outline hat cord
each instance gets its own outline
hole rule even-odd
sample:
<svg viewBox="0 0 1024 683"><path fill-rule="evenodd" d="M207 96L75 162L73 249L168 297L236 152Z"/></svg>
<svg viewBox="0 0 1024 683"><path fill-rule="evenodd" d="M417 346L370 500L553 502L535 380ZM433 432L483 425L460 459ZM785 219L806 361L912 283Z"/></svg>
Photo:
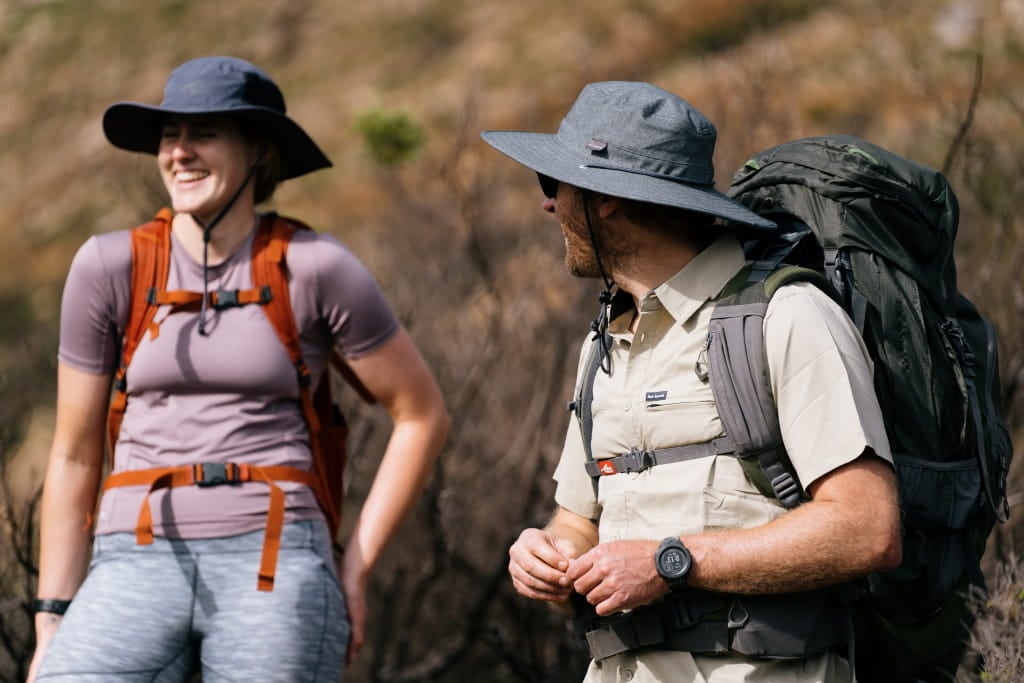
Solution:
<svg viewBox="0 0 1024 683"><path fill-rule="evenodd" d="M605 374L610 376L612 371L612 362L610 350L611 339L607 331L611 312L611 305L613 298L612 290L614 283L608 276L602 262L597 238L592 223L589 207L589 200L592 194L589 190L581 188L585 221L598 268L604 287L600 293L598 298L601 305L598 317L591 322L591 330L595 333L592 339L600 341L599 349L600 368Z"/></svg>
<svg viewBox="0 0 1024 683"><path fill-rule="evenodd" d="M257 163L252 165L240 186L226 204L220 210L211 221L209 225L205 225L197 216L191 214L193 219L203 230L203 260L202 264L203 272L203 292L201 302L198 329L199 335L205 337L210 336L206 329L206 319L208 308L208 250L213 228L218 224L237 201L245 188L252 179L259 164Z"/></svg>

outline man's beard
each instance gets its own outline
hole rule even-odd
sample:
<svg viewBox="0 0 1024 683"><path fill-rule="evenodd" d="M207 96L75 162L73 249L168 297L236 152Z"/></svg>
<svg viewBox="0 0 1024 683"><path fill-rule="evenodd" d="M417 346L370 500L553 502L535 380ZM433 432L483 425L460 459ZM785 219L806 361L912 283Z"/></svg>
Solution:
<svg viewBox="0 0 1024 683"><path fill-rule="evenodd" d="M585 228L572 230L572 226L562 228L565 239L565 267L572 276L584 278L600 278L609 277L631 258L637 254L637 247L620 235L613 234L602 225L596 222L593 226L596 242ZM600 261L595 250L600 250Z"/></svg>
<svg viewBox="0 0 1024 683"><path fill-rule="evenodd" d="M565 242L565 266L568 272L575 277L588 278L599 278L603 276L597 261L593 245L589 239L585 241L578 238L572 239L567 238Z"/></svg>

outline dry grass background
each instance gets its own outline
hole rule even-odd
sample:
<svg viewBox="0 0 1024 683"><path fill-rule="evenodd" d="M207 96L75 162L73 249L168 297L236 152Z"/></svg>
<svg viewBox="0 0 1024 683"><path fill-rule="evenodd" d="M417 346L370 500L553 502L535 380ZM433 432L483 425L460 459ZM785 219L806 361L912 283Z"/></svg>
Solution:
<svg viewBox="0 0 1024 683"><path fill-rule="evenodd" d="M6 462L7 522L24 521L26 504L41 476L52 418L56 325L62 281L73 253L89 234L134 226L164 201L151 159L112 149L98 125L104 106L124 98L158 103L168 70L189 57L229 53L259 63L283 86L291 113L324 148L336 168L281 186L274 205L342 238L370 266L435 368L456 417L455 432L430 489L373 584L378 608L371 647L352 673L352 680L463 680L468 671L490 670L493 680L572 680L578 658L550 637L559 620L510 597L503 571L505 545L524 525L542 520L550 505L549 475L561 440L575 350L595 307L593 283L573 281L561 267L561 236L541 210L533 177L479 141L482 128L552 130L585 82L637 78L679 92L719 126L718 181L720 189L751 152L793 137L851 132L930 165L947 169L964 209L958 258L961 288L995 321L1002 337L1003 372L1012 401L1008 418L1021 444L1024 398L1018 388L1024 373L1023 220L1016 206L1024 188L1024 0L592 0L585 2L462 0L243 0L215 3L180 0L1 0L0 9L0 400L0 461ZM374 164L352 124L362 112L406 112L426 132L426 144L414 161L387 169ZM386 426L379 415L349 401L357 426L350 484L353 502L365 489ZM1019 511L993 541L991 577L1018 576L995 565L1024 544ZM0 584L32 580L19 574L0 557ZM1011 495L1023 502L1020 457L1016 458ZM438 614L458 616L438 633ZM15 598L0 593L0 608Z"/></svg>

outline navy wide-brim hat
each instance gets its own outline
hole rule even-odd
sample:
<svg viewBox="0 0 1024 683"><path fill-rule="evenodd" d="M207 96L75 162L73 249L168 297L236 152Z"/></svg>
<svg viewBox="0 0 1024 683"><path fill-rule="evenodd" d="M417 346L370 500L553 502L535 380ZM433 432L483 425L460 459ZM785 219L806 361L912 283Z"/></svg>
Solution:
<svg viewBox="0 0 1024 683"><path fill-rule="evenodd" d="M696 109L682 98L650 84L641 82L600 82L586 85L554 135L519 131L484 131L481 136L487 143L506 155L538 173L575 186L613 196L661 205L677 207L722 218L755 228L774 228L775 224L714 189L713 155L717 134L714 125Z"/></svg>
<svg viewBox="0 0 1024 683"><path fill-rule="evenodd" d="M153 154L158 152L164 121L168 115L225 115L248 122L276 144L281 162L281 181L333 165L304 130L286 115L286 107L281 91L268 75L251 63L234 57L213 56L195 59L182 64L171 73L166 84L163 101L158 107L136 102L118 102L108 107L103 116L103 131L112 144L125 150Z"/></svg>

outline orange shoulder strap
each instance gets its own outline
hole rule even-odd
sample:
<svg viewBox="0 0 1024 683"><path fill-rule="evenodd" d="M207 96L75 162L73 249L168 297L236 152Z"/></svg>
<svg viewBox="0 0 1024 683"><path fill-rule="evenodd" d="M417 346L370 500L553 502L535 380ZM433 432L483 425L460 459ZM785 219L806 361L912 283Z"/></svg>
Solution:
<svg viewBox="0 0 1024 683"><path fill-rule="evenodd" d="M153 221L134 228L131 232L131 248L132 252L130 306L123 337L120 364L114 378L114 390L108 415L109 452L112 459L127 401L126 371L146 330L152 323L158 307L150 301L150 292L166 288L169 268L171 220L173 215L170 209L164 208L157 213Z"/></svg>
<svg viewBox="0 0 1024 683"><path fill-rule="evenodd" d="M302 407L309 431L315 478L314 492L334 534L340 524L340 507L345 448L339 439L344 439L344 426L336 424L336 411L331 395L330 379L325 375L314 389L310 372L304 361L288 291L286 253L289 242L297 230L310 229L300 222L270 214L263 218L253 242L252 285L256 290L269 289L270 296L264 298L263 309L270 323L296 369L299 382ZM330 362L363 399L371 403L376 401L338 353L332 353Z"/></svg>

